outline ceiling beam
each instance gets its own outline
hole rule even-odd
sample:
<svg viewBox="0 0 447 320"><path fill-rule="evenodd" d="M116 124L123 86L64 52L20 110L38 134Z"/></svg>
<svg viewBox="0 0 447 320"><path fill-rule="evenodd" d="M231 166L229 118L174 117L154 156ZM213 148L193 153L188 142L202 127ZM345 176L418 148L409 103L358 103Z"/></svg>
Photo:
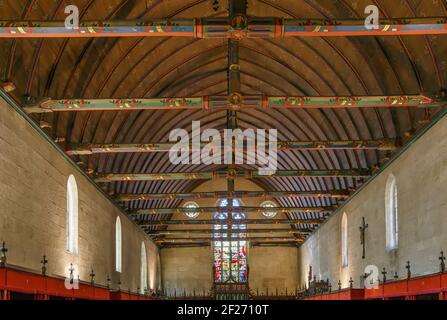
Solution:
<svg viewBox="0 0 447 320"><path fill-rule="evenodd" d="M170 230L159 230L147 232L150 237L154 236L155 237L165 235L176 235L180 234L184 235L203 234L215 234L228 233L228 230L224 230L220 229L219 230L209 229L174 229ZM283 228L275 229L271 228L267 229L256 228L256 229L251 228L243 230L237 229L233 229L230 233L238 233L251 234L264 233L273 234L282 233L295 234L306 235L312 232L312 230L298 229Z"/></svg>
<svg viewBox="0 0 447 320"><path fill-rule="evenodd" d="M323 37L346 36L393 36L439 34L447 34L447 17L435 17L397 18L381 19L377 30L370 30L365 27L365 19L348 20L342 19L333 20L315 19L290 19L245 17L245 15L231 21L227 18L169 19L137 20L81 21L78 28L65 28L65 21L24 21L4 20L0 21L0 38L68 38L91 37L184 37L207 38L271 38L294 37Z"/></svg>
<svg viewBox="0 0 447 320"><path fill-rule="evenodd" d="M370 169L348 169L344 170L279 170L272 174L267 176L255 170L235 170L233 171L223 170L207 172L187 172L165 173L117 173L95 174L94 177L95 182L100 183L108 183L120 181L156 181L179 180L203 180L224 178L225 179L244 178L248 179L255 178L265 178L288 177L292 177L296 178L301 177L370 177L372 174Z"/></svg>
<svg viewBox="0 0 447 320"><path fill-rule="evenodd" d="M353 140L313 141L282 141L278 142L277 150L283 151L286 150L290 151L297 150L380 150L389 151L397 149L397 144L395 139L375 139L373 140ZM76 144L72 144L65 152L69 155L88 155L97 154L120 153L137 153L160 152L170 152L179 142L163 142L161 143L143 143L121 144L94 144L88 143ZM202 142L200 146L202 148L209 143ZM189 149L192 150L192 144Z"/></svg>
<svg viewBox="0 0 447 320"><path fill-rule="evenodd" d="M191 242L200 242L227 241L268 241L273 242L271 241L280 242L303 242L305 238L285 237L220 237L216 238L204 237L196 237L194 238L173 238L159 239L153 240L157 243L175 243L182 242L180 243Z"/></svg>
<svg viewBox="0 0 447 320"><path fill-rule="evenodd" d="M115 197L118 201L126 202L129 201L135 201L142 200L140 201L163 200L175 200L179 199L183 200L206 199L213 199L236 198L240 199L249 198L260 198L271 199L277 197L287 197L291 198L312 197L344 198L350 197L350 190L334 190L324 191L320 191L298 191L294 192L284 191L237 191L230 193L226 191L208 192L177 193L145 194L120 194Z"/></svg>
<svg viewBox="0 0 447 320"><path fill-rule="evenodd" d="M129 212L129 214L134 215L152 215L171 214L198 213L204 214L207 213L225 212L242 213L261 213L266 211L271 212L281 213L300 212L333 212L336 208L335 206L315 207L274 207L270 208L260 207L252 207L244 206L242 207L206 207L192 208L188 207L168 208L161 208L143 209Z"/></svg>
<svg viewBox="0 0 447 320"><path fill-rule="evenodd" d="M155 226L161 226L184 225L222 225L233 224L237 225L241 224L248 225L281 225L304 224L308 224L317 225L323 222L323 219L244 219L242 224L241 220L226 220L206 219L200 220L195 219L191 220L162 220L156 221L136 220L137 224L144 227Z"/></svg>
<svg viewBox="0 0 447 320"><path fill-rule="evenodd" d="M356 108L381 108L434 107L439 106L439 102L443 101L442 95L431 97L420 95L395 95L373 96L332 96L322 97L300 96L245 96L237 92L233 92L226 96L179 97L141 98L78 99L68 99L46 100L34 106L25 107L24 110L29 113L61 112L70 111L74 112L87 111L152 110L193 110L226 109L230 108L243 109L304 109L327 108L335 109ZM232 65L232 73L236 77L239 72L238 65Z"/></svg>
<svg viewBox="0 0 447 320"><path fill-rule="evenodd" d="M280 242L258 241L252 241L248 243L252 247L294 247L294 248L298 247L300 243L294 242ZM204 242L190 243L186 242L188 243L159 244L162 250L163 249L188 248L207 247L209 247L213 244L210 242Z"/></svg>

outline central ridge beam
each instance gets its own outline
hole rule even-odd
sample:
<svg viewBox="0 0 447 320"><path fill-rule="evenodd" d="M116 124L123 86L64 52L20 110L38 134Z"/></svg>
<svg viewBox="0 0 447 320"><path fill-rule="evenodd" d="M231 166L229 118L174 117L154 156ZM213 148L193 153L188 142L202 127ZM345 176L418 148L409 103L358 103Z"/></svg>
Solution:
<svg viewBox="0 0 447 320"><path fill-rule="evenodd" d="M315 141L279 141L277 149L281 151L306 150L384 150L388 151L395 150L398 146L395 139L377 139L373 140L335 140L331 141L327 140ZM88 155L97 154L120 153L138 153L161 152L171 152L178 142L162 142L160 143L142 143L120 144L93 144L89 143L77 144L72 144L65 152L69 155ZM201 142L200 149L209 144L209 142ZM192 146L190 143L190 150L192 150Z"/></svg>
<svg viewBox="0 0 447 320"><path fill-rule="evenodd" d="M245 96L240 93L240 74L237 51L238 41L232 39L229 49L231 57L228 69L231 85L229 96L176 97L164 98L119 98L97 99L84 99L80 98L70 99L45 100L36 106L23 108L29 113L96 111L142 110L166 110L229 109L283 109L303 109L326 108L336 109L353 108L396 108L419 107L423 108L439 106L439 102L444 101L442 95L431 97L423 95L395 95L373 96L334 96L322 97L300 96Z"/></svg>
<svg viewBox="0 0 447 320"><path fill-rule="evenodd" d="M263 207L251 207L245 206L243 207L234 207L230 208L224 207L207 207L191 208L187 207L171 208L156 208L144 209L133 211L128 212L129 215L156 215L173 214L198 213L202 214L209 213L225 212L242 213L254 213L271 212L280 213L301 212L305 213L316 212L314 213L323 212L333 212L336 208L335 206L315 207L271 207L267 208Z"/></svg>
<svg viewBox="0 0 447 320"><path fill-rule="evenodd" d="M347 198L350 196L350 190L332 190L328 191L299 191L295 192L283 191L237 191L230 193L226 191L208 192L181 193L141 194L121 194L116 196L116 200L124 202L129 201L135 201L142 200L140 201L161 200L175 200L179 199L183 200L200 199L212 199L235 198L241 199L248 198L262 198L269 199L277 197L288 197L292 198L309 197Z"/></svg>
<svg viewBox="0 0 447 320"><path fill-rule="evenodd" d="M325 37L348 36L382 36L431 35L447 34L447 17L425 17L380 19L377 29L368 30L365 26L365 19L292 19L270 18L244 17L233 21L230 14L230 18L167 19L137 20L118 20L80 21L78 28L65 28L65 21L32 21L0 20L0 38L71 38L112 37L183 37L206 38L271 38L294 37ZM234 12L238 12L239 8L236 8Z"/></svg>
<svg viewBox="0 0 447 320"><path fill-rule="evenodd" d="M107 183L121 181L156 181L179 180L204 180L224 178L224 179L247 178L245 179L258 178L296 177L370 177L373 172L369 169L348 169L344 170L279 170L268 176L260 174L257 170L236 170L232 171L224 170L205 172L152 173L119 173L97 174L94 177L95 182ZM234 192L234 190L228 190L228 192Z"/></svg>
<svg viewBox="0 0 447 320"><path fill-rule="evenodd" d="M206 219L200 220L194 219L192 220L170 220L154 221L136 220L136 223L140 226L144 227L155 226L161 226L184 225L224 225L233 224L237 225L241 224L241 220L233 220L235 219L228 220L210 219ZM318 225L325 221L322 219L244 219L243 222L244 225L284 225L305 224Z"/></svg>

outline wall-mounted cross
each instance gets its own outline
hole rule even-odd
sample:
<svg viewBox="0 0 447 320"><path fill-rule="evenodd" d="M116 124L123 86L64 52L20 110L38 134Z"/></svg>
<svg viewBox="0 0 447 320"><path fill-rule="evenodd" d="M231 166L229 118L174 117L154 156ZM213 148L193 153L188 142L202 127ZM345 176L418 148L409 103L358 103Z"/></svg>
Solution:
<svg viewBox="0 0 447 320"><path fill-rule="evenodd" d="M7 247L6 249L6 244L3 240L2 247L0 250L1 253L0 258L0 267L5 267L6 265L7 258L6 254L8 251Z"/></svg>
<svg viewBox="0 0 447 320"><path fill-rule="evenodd" d="M69 278L70 280L70 284L73 284L74 282L74 270L75 270L72 263L71 262L69 270L70 274Z"/></svg>
<svg viewBox="0 0 447 320"><path fill-rule="evenodd" d="M362 224L359 228L360 232L360 239L362 247L362 259L365 259L365 248L366 244L365 237L365 232L369 225L367 223L366 225L365 219L366 218L362 217Z"/></svg>
<svg viewBox="0 0 447 320"><path fill-rule="evenodd" d="M411 277L411 268L410 261L407 261L407 264L405 268L407 269L407 279L409 280Z"/></svg>
<svg viewBox="0 0 447 320"><path fill-rule="evenodd" d="M445 258L444 253L445 252L441 251L439 259L441 261L440 264L440 272L443 273L445 272L445 264L446 256Z"/></svg>
<svg viewBox="0 0 447 320"><path fill-rule="evenodd" d="M90 275L88 276L90 276L91 284L94 285L95 274L93 269L92 267Z"/></svg>
<svg viewBox="0 0 447 320"><path fill-rule="evenodd" d="M47 269L46 266L48 262L47 258L46 260L46 255L43 255L43 259L41 260L42 268L41 266L42 275L44 275L45 277Z"/></svg>
<svg viewBox="0 0 447 320"><path fill-rule="evenodd" d="M383 267L382 276L383 274L383 279L382 279L384 284L386 283L387 277L386 279L387 272L385 267Z"/></svg>

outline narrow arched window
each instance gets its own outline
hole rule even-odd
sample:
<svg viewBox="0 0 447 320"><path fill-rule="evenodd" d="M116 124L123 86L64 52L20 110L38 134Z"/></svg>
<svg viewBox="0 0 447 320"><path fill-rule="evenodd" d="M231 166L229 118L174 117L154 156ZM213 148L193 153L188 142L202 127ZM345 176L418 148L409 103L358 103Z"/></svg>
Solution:
<svg viewBox="0 0 447 320"><path fill-rule="evenodd" d="M67 182L67 201L66 224L66 248L69 253L73 254L77 254L78 250L78 191L76 181L73 175L70 175Z"/></svg>
<svg viewBox="0 0 447 320"><path fill-rule="evenodd" d="M342 262L342 266L343 268L348 266L348 222L346 213L344 212L342 216L341 225L341 244Z"/></svg>
<svg viewBox="0 0 447 320"><path fill-rule="evenodd" d="M146 248L144 242L142 242L141 249L141 254L140 273L140 293L143 294L146 292L147 288L148 271L147 268L147 259Z"/></svg>
<svg viewBox="0 0 447 320"><path fill-rule="evenodd" d="M397 249L398 245L398 207L397 190L397 186L395 177L391 174L388 178L386 186L385 201L385 210L386 218L385 216L386 230L386 250L392 250Z"/></svg>
<svg viewBox="0 0 447 320"><path fill-rule="evenodd" d="M118 216L116 220L115 237L115 256L116 260L115 261L116 271L118 272L122 272L122 233L121 222L119 217Z"/></svg>

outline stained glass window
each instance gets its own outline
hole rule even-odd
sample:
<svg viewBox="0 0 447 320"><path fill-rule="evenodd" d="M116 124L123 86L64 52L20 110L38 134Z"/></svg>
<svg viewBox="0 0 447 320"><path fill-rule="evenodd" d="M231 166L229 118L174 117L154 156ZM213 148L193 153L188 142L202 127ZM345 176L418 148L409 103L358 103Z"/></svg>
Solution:
<svg viewBox="0 0 447 320"><path fill-rule="evenodd" d="M262 203L261 202L261 207L266 208L275 208L276 206L276 204L274 202L270 201L266 201ZM268 218L273 218L276 216L277 212L272 210L273 211L266 210L262 212L263 215Z"/></svg>
<svg viewBox="0 0 447 320"><path fill-rule="evenodd" d="M217 230L214 234L214 264L215 270L214 279L216 283L243 283L247 281L247 264L246 253L247 241L242 239L246 237L246 233L239 231L242 230L246 230L246 224L242 223L246 218L246 214L241 212L232 212L232 220L241 220L241 224L234 224L230 225L224 224L214 225L214 230ZM228 218L228 212L216 212L213 219L220 220L224 220ZM218 204L221 207L227 207L228 203L228 199L221 199ZM241 202L237 199L233 199L233 207L239 207ZM228 229L228 233L224 232Z"/></svg>
<svg viewBox="0 0 447 320"><path fill-rule="evenodd" d="M184 205L185 208L199 208L199 206L196 202L190 201L188 203L187 201ZM199 211L194 211L192 212L186 212L185 215L190 218L193 219L199 216Z"/></svg>

